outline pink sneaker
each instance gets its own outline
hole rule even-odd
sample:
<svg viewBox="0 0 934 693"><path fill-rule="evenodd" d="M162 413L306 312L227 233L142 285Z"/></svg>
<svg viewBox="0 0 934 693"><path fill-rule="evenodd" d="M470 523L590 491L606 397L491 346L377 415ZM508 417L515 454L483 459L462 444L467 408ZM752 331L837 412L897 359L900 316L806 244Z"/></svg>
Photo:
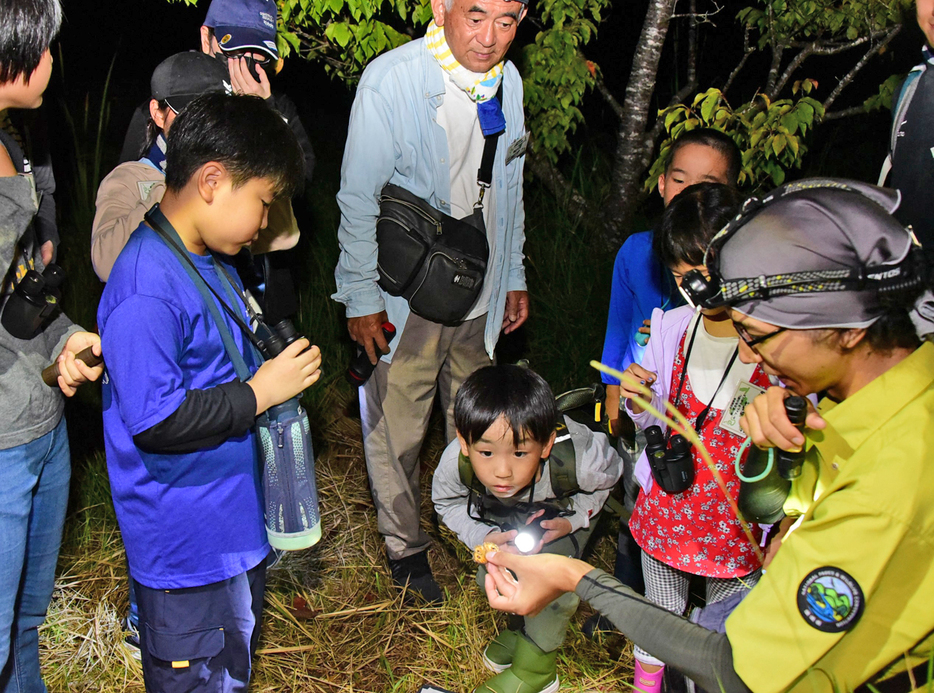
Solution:
<svg viewBox="0 0 934 693"><path fill-rule="evenodd" d="M664 667L653 673L646 672L639 660L635 660L635 677L634 686L635 690L641 693L661 693L664 674Z"/></svg>

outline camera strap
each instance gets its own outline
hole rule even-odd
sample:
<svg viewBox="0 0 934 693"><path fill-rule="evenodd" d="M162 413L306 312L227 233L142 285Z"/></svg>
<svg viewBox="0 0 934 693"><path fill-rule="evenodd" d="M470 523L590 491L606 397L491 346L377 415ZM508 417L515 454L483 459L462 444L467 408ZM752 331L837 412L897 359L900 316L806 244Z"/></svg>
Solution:
<svg viewBox="0 0 934 693"><path fill-rule="evenodd" d="M719 391L725 382L738 355L738 345L737 345L719 382L709 402L700 413L695 421L694 428L699 435ZM677 407L687 375L689 360L697 333L704 316L699 314L690 338L684 359L683 368L679 379L679 383L673 403ZM669 428L666 434L666 444L668 443L673 431Z"/></svg>
<svg viewBox="0 0 934 693"><path fill-rule="evenodd" d="M223 319L211 294L240 328L248 338L254 360L258 366L263 360L257 348L259 341L243 320L206 281L200 274L187 252L178 234L156 204L145 216L145 220L180 261L182 267L192 280L206 304L210 313L216 324L225 348L239 378L245 383L253 376L243 356L236 344L226 323ZM236 292L233 288L231 279L224 269L215 259L215 263L217 267L226 291L236 303Z"/></svg>

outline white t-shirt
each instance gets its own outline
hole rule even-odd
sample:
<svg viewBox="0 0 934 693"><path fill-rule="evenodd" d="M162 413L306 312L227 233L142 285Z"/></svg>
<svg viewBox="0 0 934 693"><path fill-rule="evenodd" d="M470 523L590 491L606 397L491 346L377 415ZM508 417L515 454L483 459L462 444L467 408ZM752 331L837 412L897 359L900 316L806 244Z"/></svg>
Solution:
<svg viewBox="0 0 934 693"><path fill-rule="evenodd" d="M477 106L465 92L454 84L447 72L443 72L445 85L445 92L442 103L437 110L437 122L445 130L448 142L451 195L451 217L462 218L471 215L479 195L477 176L484 147L484 139L478 117ZM490 265L495 254L495 201L494 190L491 186L485 193L483 203L483 214L490 251ZM481 294L465 319L473 319L485 314L489 311L492 282L485 281Z"/></svg>
<svg viewBox="0 0 934 693"><path fill-rule="evenodd" d="M717 387L732 356L738 346L738 337L714 337L708 333L702 321L698 328L687 366L687 376L697 399L706 405L717 392L711 408L722 410L728 406L739 383L748 382L754 373L756 364L743 364L737 356L723 384L718 392ZM686 355L693 331L701 314L696 312L688 326L682 356ZM673 394L677 390L678 381L673 380L671 386Z"/></svg>

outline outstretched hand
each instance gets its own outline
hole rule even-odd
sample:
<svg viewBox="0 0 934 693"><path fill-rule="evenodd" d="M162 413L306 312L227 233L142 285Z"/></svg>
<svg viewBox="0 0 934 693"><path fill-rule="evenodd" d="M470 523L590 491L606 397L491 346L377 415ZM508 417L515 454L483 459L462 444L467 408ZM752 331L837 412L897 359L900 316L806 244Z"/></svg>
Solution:
<svg viewBox="0 0 934 693"><path fill-rule="evenodd" d="M491 608L520 615L535 615L560 595L574 590L581 578L594 568L582 561L554 554L541 554L526 556L499 551L487 553L485 588Z"/></svg>

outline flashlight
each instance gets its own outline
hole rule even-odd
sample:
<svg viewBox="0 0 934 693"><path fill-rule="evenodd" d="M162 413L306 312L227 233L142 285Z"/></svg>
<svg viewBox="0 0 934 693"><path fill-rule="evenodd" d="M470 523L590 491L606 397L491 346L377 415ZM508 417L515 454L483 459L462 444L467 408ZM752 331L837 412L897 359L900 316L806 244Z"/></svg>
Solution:
<svg viewBox="0 0 934 693"><path fill-rule="evenodd" d="M521 553L527 554L534 550L546 532L548 530L541 526L542 521L553 519L559 515L558 509L550 508L546 508L542 514L527 524L519 528L517 535L513 541L514 544Z"/></svg>

